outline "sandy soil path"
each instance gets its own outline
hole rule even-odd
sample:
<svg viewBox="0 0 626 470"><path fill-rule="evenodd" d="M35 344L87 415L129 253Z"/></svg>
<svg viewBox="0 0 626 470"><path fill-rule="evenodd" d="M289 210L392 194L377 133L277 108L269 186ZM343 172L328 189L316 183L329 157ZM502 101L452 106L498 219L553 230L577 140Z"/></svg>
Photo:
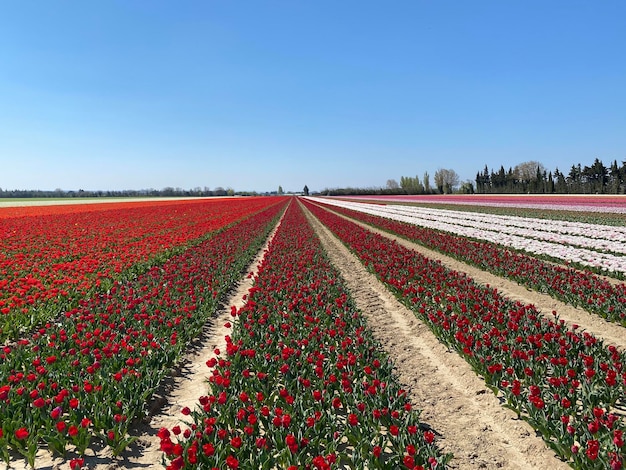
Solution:
<svg viewBox="0 0 626 470"><path fill-rule="evenodd" d="M393 295L350 253L348 249L309 213L309 217L333 263L341 272L357 305L366 317L370 328L395 363L400 381L405 384L415 403L422 411L421 420L433 429L438 437L438 443L445 452L451 452L455 455L450 468L465 469L563 469L570 468L550 451L527 423L518 419L515 414L502 407L499 401L462 358L441 344L424 324L417 319L413 313L397 301Z"/></svg>

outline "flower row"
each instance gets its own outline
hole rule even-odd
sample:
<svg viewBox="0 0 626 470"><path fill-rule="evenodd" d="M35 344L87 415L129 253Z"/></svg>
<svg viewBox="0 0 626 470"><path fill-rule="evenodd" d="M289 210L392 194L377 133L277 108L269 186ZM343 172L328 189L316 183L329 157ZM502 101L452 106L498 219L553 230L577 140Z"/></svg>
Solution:
<svg viewBox="0 0 626 470"><path fill-rule="evenodd" d="M557 318L544 318L534 307L505 299L494 289L478 285L465 275L446 269L439 263L428 259L321 207L307 201L306 206L326 225L421 319L426 322L440 341L459 352L502 400L540 432L547 444L576 469L623 468L625 419L616 410L624 405L626 373L626 355L587 333L569 329Z"/></svg>
<svg viewBox="0 0 626 470"><path fill-rule="evenodd" d="M42 208L29 208L39 215L0 218L0 345L10 339L14 340L30 328L57 315L74 301L93 289L106 288L125 271L139 263L148 266L152 263L161 262L176 248L182 249L194 240L263 209L276 202L273 198L231 199L142 203L115 203L69 206L74 210L59 211L58 206L46 208L51 214L42 213Z"/></svg>
<svg viewBox="0 0 626 470"><path fill-rule="evenodd" d="M626 284L615 285L592 273L550 263L522 253L515 252L495 243L473 240L447 233L337 207L332 209L374 226L399 235L424 246L478 267L494 274L511 279L521 284L596 314L608 320L626 326Z"/></svg>
<svg viewBox="0 0 626 470"><path fill-rule="evenodd" d="M403 202L425 204L496 207L501 208L521 208L534 209L543 211L562 210L577 212L591 212L611 214L626 214L626 200L621 196L605 196L559 195L555 196L543 195L533 195L528 197L520 195L457 195L453 196L447 195L427 195L425 196L351 196L350 199L365 199L396 203Z"/></svg>
<svg viewBox="0 0 626 470"><path fill-rule="evenodd" d="M608 251L621 254L626 253L626 227L565 221L553 219L548 222L544 219L506 215L499 215L474 212L434 209L425 209L414 206L390 205L385 207L396 213L436 221L450 221L454 224L481 230L494 231L552 242L589 248L598 251Z"/></svg>
<svg viewBox="0 0 626 470"><path fill-rule="evenodd" d="M284 204L274 204L157 265L131 279L115 282L107 292L100 292L81 299L61 317L38 328L30 338L21 340L0 350L0 450L8 462L12 457L10 451L22 454L33 467L38 448L45 448L62 457L69 451L82 456L95 442L110 447L117 455L136 438L128 435L129 426L146 412L148 400L169 370L181 356L187 345L199 332L229 288L237 281L266 238Z"/></svg>
<svg viewBox="0 0 626 470"><path fill-rule="evenodd" d="M540 219L485 214L428 208L422 208L413 206L368 204L332 199L325 199L327 204L383 217L449 233L495 243L536 255L544 255L555 259L595 268L607 273L626 274L626 230L622 227L616 227L551 220L550 222Z"/></svg>
<svg viewBox="0 0 626 470"><path fill-rule="evenodd" d="M169 462L168 468L239 468L262 469L285 468L356 468L415 469L444 467L450 456L441 455L434 442L434 432L422 429L418 414L392 372L393 365L371 335L361 314L355 307L336 270L330 263L298 204L292 203L266 253L244 307L232 310L236 320L225 351L216 351L218 357L207 362L212 369L208 394L200 398L196 410L184 409L186 425L160 429L161 447Z"/></svg>

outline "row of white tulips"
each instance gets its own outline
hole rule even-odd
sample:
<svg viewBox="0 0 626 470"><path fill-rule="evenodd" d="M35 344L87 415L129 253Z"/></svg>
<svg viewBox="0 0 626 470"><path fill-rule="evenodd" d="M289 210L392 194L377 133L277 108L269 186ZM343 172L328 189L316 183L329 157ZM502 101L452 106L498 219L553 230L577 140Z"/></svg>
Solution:
<svg viewBox="0 0 626 470"><path fill-rule="evenodd" d="M440 230L459 235L488 241L539 255L546 255L559 259L612 272L626 273L626 247L626 232L625 228L562 221L503 216L409 206L368 204L336 199L323 199L327 203L428 228Z"/></svg>
<svg viewBox="0 0 626 470"><path fill-rule="evenodd" d="M626 213L626 207L622 204L616 204L609 202L604 202L600 204L595 204L586 202L570 203L537 203L526 201L520 201L500 202L485 200L479 200L480 206L499 207L503 207L507 208L514 207L544 210L559 210L578 211L602 213ZM460 200L455 198L449 198L445 200L445 204L464 205L468 205L473 206L477 204L477 201ZM409 202L413 203L420 201L414 197L393 197L393 202ZM377 197L359 196L359 199L369 199L376 200ZM425 200L425 198L424 202L433 202ZM444 202L440 200L436 202Z"/></svg>
<svg viewBox="0 0 626 470"><path fill-rule="evenodd" d="M615 253L626 254L626 227L620 227L523 217L494 215L474 212L419 208L414 206L389 205L389 210L399 214L426 218L434 221L445 220L456 225L460 225L473 228L497 231L503 233L576 246Z"/></svg>

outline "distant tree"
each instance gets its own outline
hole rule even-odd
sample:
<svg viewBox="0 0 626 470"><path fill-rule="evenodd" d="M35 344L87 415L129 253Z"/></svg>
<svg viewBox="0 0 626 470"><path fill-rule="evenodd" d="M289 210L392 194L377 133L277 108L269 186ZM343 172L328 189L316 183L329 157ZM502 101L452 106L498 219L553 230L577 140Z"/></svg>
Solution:
<svg viewBox="0 0 626 470"><path fill-rule="evenodd" d="M520 190L524 192L537 192L539 186L543 186L540 183L540 176L544 174L545 168L541 163L534 161L526 161L528 162L523 162L515 166L514 171L515 176Z"/></svg>
<svg viewBox="0 0 626 470"><path fill-rule="evenodd" d="M279 185L278 190L278 195L283 195L284 193L282 186Z"/></svg>
<svg viewBox="0 0 626 470"><path fill-rule="evenodd" d="M491 192L491 180L489 171L487 165L485 165L483 172L477 172L476 177L476 192L481 193L486 193Z"/></svg>
<svg viewBox="0 0 626 470"><path fill-rule="evenodd" d="M582 173L583 177L583 181L585 188L584 192L593 193L604 193L606 184L607 182L608 170L598 158L595 159L591 167L585 166Z"/></svg>
<svg viewBox="0 0 626 470"><path fill-rule="evenodd" d="M509 167L509 169L506 173L505 178L505 187L507 192L515 193L520 191L520 189L513 168Z"/></svg>
<svg viewBox="0 0 626 470"><path fill-rule="evenodd" d="M539 168L541 172L545 169L541 163L534 161L526 161L528 162L523 162L515 166L514 171L518 179L530 182L534 179Z"/></svg>
<svg viewBox="0 0 626 470"><path fill-rule="evenodd" d="M546 192L550 193L554 193L555 191L555 183L553 177L552 172L549 172L548 174L547 183L547 187Z"/></svg>
<svg viewBox="0 0 626 470"><path fill-rule="evenodd" d="M567 183L564 174L556 168L554 173L555 185L555 192L559 194L563 194L567 193Z"/></svg>
<svg viewBox="0 0 626 470"><path fill-rule="evenodd" d="M610 167L609 171L608 180L608 192L615 194L619 194L622 186L624 184L622 171L618 165L616 160L614 160Z"/></svg>
<svg viewBox="0 0 626 470"><path fill-rule="evenodd" d="M468 181L463 182L459 188L458 192L462 194L474 194L474 188L473 184L470 180L466 180Z"/></svg>
<svg viewBox="0 0 626 470"><path fill-rule="evenodd" d="M307 185L305 185L303 189L304 196L309 196L309 189Z"/></svg>
<svg viewBox="0 0 626 470"><path fill-rule="evenodd" d="M580 193L582 186L582 169L580 164L576 165L572 165L572 166L566 180L568 187L568 193Z"/></svg>
<svg viewBox="0 0 626 470"><path fill-rule="evenodd" d="M500 193L507 192L507 175L505 170L502 164L497 173L496 172L492 172L490 177L492 192Z"/></svg>
<svg viewBox="0 0 626 470"><path fill-rule="evenodd" d="M235 191L234 189L229 187L228 189L227 187L226 194L229 196L233 196L235 195Z"/></svg>
<svg viewBox="0 0 626 470"><path fill-rule="evenodd" d="M396 180L394 179L388 179L386 183L386 188L392 190L396 190L400 188L400 186Z"/></svg>
<svg viewBox="0 0 626 470"><path fill-rule="evenodd" d="M424 187L420 181L418 176L413 177L409 177L401 176L400 186L406 194L420 194L424 192Z"/></svg>
<svg viewBox="0 0 626 470"><path fill-rule="evenodd" d="M434 178L435 184L439 192L445 194L449 194L453 192L459 184L459 177L457 173L452 169L438 169L435 173Z"/></svg>
<svg viewBox="0 0 626 470"><path fill-rule="evenodd" d="M429 193L431 192L430 181L430 176L428 172L426 171L425 170L423 177L423 183L424 191L425 193Z"/></svg>
<svg viewBox="0 0 626 470"><path fill-rule="evenodd" d="M535 177L531 184L530 188L533 193L546 193L546 185L547 177L545 168L543 172L539 166L537 168Z"/></svg>
<svg viewBox="0 0 626 470"><path fill-rule="evenodd" d="M412 193L412 186L413 186L412 182L412 178L410 177L401 176L400 183L401 188L402 188L405 193L410 194Z"/></svg>

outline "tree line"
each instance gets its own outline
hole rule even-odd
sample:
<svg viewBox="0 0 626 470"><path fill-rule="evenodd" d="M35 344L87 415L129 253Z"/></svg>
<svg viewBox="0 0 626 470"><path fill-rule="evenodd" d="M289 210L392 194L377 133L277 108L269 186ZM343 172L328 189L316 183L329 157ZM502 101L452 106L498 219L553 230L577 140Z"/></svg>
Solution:
<svg viewBox="0 0 626 470"><path fill-rule="evenodd" d="M327 195L397 195L408 194L412 195L433 194L447 194L455 192L459 189L459 175L452 169L438 169L434 175L433 184L431 185L429 172L425 172L421 178L419 175L413 176L402 176L399 183L394 179L387 180L385 187L373 188L350 188L323 189L320 194ZM467 183L463 183L461 187Z"/></svg>
<svg viewBox="0 0 626 470"><path fill-rule="evenodd" d="M482 172L477 172L475 193L522 193L545 194L624 194L626 190L626 162L622 162L620 166L615 159L607 168L599 158L595 158L592 164L583 166L580 163L572 166L567 174L556 168L554 172L546 170L541 163L534 161L525 162L505 171L502 165L498 171L489 170L486 165Z"/></svg>
<svg viewBox="0 0 626 470"><path fill-rule="evenodd" d="M59 189L51 190L9 190L0 188L0 198L96 198L100 197L107 198L114 197L118 198L135 197L200 197L241 196L272 195L277 192L267 193L258 193L255 191L236 191L230 188L217 187L213 189L196 187L192 189L186 189L170 187L166 187L160 190L154 189L128 190L98 190L96 191L80 189L76 191Z"/></svg>
<svg viewBox="0 0 626 470"><path fill-rule="evenodd" d="M590 165L574 164L566 174L557 168L553 171L549 171L538 161L526 161L506 170L502 164L498 170L489 169L486 164L482 171L477 172L475 180L460 181L458 174L453 169L438 169L434 176L434 184L431 185L429 172L425 172L422 177L416 176L402 176L399 183L396 179L388 179L384 187L323 189L320 194L329 195L399 195L446 194L455 193L470 194L474 193L485 194L494 193L529 194L626 194L626 160L619 164L615 159L607 168L598 157Z"/></svg>

